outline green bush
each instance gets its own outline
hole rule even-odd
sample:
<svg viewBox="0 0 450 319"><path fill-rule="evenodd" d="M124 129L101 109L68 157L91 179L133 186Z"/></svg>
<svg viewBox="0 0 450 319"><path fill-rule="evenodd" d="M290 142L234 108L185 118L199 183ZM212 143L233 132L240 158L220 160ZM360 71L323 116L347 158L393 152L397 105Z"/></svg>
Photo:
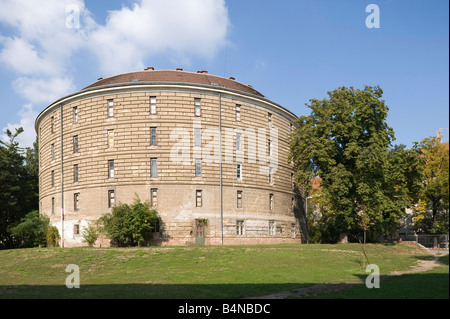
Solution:
<svg viewBox="0 0 450 319"><path fill-rule="evenodd" d="M98 232L96 228L92 225L90 225L84 229L82 233L82 234L84 241L84 242L88 243L89 246L93 246L98 238Z"/></svg>
<svg viewBox="0 0 450 319"><path fill-rule="evenodd" d="M47 228L46 235L47 247L55 247L59 246L59 238L60 240L59 232L56 226L48 226Z"/></svg>
<svg viewBox="0 0 450 319"><path fill-rule="evenodd" d="M117 242L119 247L134 246L142 246L151 238L151 234L155 220L157 219L157 214L156 210L152 209L150 202L143 202L137 197L132 205L126 204L121 204L113 208L112 213L107 214L100 218L99 222L103 224L102 229L107 237Z"/></svg>
<svg viewBox="0 0 450 319"><path fill-rule="evenodd" d="M27 214L21 221L17 226L11 228L10 232L12 236L17 243L17 246L21 248L28 248L41 246L45 246L46 242L46 230L49 224L49 218L43 215L39 215L39 211L34 211Z"/></svg>

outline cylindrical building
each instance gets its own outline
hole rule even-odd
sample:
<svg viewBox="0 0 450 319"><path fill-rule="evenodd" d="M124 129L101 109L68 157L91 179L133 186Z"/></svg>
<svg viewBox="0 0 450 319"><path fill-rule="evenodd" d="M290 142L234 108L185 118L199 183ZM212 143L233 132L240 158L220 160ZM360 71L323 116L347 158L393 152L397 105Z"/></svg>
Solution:
<svg viewBox="0 0 450 319"><path fill-rule="evenodd" d="M88 225L112 210L115 204L132 202L137 195L143 201L149 200L158 212L160 222L155 226L152 244L167 245L206 244L257 244L303 242L306 236L302 201L294 188L292 165L288 162L289 140L295 115L285 108L269 100L250 86L231 79L210 75L204 70L196 73L181 71L157 71L148 67L145 71L123 74L99 80L81 91L62 98L49 106L37 117L35 125L39 140L40 212L48 216L52 224L58 227L64 247L83 245L82 231ZM105 247L111 244L107 238L97 242Z"/></svg>

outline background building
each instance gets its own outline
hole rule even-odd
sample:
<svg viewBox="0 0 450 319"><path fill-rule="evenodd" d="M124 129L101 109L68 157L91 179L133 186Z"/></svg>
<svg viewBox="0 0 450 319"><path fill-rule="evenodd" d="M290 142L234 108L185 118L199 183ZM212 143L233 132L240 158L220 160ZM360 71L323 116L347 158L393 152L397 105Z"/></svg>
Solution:
<svg viewBox="0 0 450 319"><path fill-rule="evenodd" d="M194 73L181 70L156 71L148 67L145 71L123 74L100 80L81 91L61 99L47 107L36 119L36 129L39 138L40 180L40 212L49 216L52 224L58 227L64 246L82 245L82 229L122 202L131 203L137 194L142 201L149 200L159 213L160 221L155 230L153 244L169 245L192 244L248 244L298 242L305 241L303 205L294 188L292 167L288 160L289 140L295 115L285 108L269 100L250 86L231 79L210 75L205 71ZM109 245L108 239L98 244Z"/></svg>

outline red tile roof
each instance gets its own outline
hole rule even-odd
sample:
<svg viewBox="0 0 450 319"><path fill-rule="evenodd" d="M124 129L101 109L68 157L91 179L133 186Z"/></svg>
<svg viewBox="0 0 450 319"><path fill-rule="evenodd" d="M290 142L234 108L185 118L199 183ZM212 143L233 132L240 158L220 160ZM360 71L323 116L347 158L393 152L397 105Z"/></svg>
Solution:
<svg viewBox="0 0 450 319"><path fill-rule="evenodd" d="M262 94L248 85L243 84L236 81L232 78L228 79L221 77L207 74L207 71L200 71L196 73L182 71L181 69L176 71L168 70L154 70L150 68L144 71L122 74L106 78L105 79L101 78L96 82L83 89L84 90L90 89L98 87L119 84L132 83L147 82L170 83L183 83L196 84L221 87L263 97L265 97Z"/></svg>

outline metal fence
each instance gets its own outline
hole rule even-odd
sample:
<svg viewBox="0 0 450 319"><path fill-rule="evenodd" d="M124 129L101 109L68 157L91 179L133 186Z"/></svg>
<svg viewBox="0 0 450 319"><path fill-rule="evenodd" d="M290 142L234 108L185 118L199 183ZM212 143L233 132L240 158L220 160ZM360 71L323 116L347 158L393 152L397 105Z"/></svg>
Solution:
<svg viewBox="0 0 450 319"><path fill-rule="evenodd" d="M422 245L427 248L436 248L447 249L449 248L448 244L448 240L449 238L448 234L420 234L418 235L409 235L405 236L405 240L410 241L414 241Z"/></svg>

